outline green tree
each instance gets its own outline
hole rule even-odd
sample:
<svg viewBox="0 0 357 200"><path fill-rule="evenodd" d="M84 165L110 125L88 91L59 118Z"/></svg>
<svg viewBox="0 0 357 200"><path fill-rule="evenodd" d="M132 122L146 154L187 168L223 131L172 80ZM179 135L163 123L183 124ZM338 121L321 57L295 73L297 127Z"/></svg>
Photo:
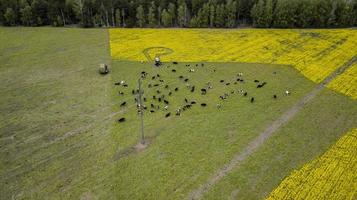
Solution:
<svg viewBox="0 0 357 200"><path fill-rule="evenodd" d="M253 19L253 25L257 27L263 27L264 21L264 0L259 0L253 7L251 13L251 15Z"/></svg>
<svg viewBox="0 0 357 200"><path fill-rule="evenodd" d="M195 16L191 18L189 24L190 27L199 27L200 23L198 18L199 17Z"/></svg>
<svg viewBox="0 0 357 200"><path fill-rule="evenodd" d="M5 24L8 25L12 26L15 25L16 21L16 15L13 9L11 8L7 8L4 15L5 20Z"/></svg>
<svg viewBox="0 0 357 200"><path fill-rule="evenodd" d="M331 13L332 15L332 12L335 18L335 24L333 25L340 27L345 27L351 25L352 25L353 13L352 6L351 2L349 1L340 0L338 1L334 1L333 3L333 7Z"/></svg>
<svg viewBox="0 0 357 200"><path fill-rule="evenodd" d="M236 26L236 23L237 5L236 1L231 0L227 0L226 7L227 17L226 26L230 28L232 28Z"/></svg>
<svg viewBox="0 0 357 200"><path fill-rule="evenodd" d="M47 1L43 0L33 0L31 4L32 11L35 19L36 25L42 26L40 25L48 24L48 14L47 16L48 8L49 5L48 5Z"/></svg>
<svg viewBox="0 0 357 200"><path fill-rule="evenodd" d="M316 0L312 1L314 9L313 8L312 19L312 23L313 23L315 27L324 27L328 24L328 20L330 16L331 9L327 0Z"/></svg>
<svg viewBox="0 0 357 200"><path fill-rule="evenodd" d="M170 13L165 9L164 9L162 13L162 17L161 19L163 26L168 27L172 25L172 17Z"/></svg>
<svg viewBox="0 0 357 200"><path fill-rule="evenodd" d="M187 16L188 14L186 2L185 4L184 2L179 5L177 13L178 13L178 25L181 27L186 27L187 25Z"/></svg>
<svg viewBox="0 0 357 200"><path fill-rule="evenodd" d="M161 26L161 20L162 14L162 10L161 6L158 6L157 10L158 16L157 14L157 19L159 27Z"/></svg>
<svg viewBox="0 0 357 200"><path fill-rule="evenodd" d="M137 8L136 13L136 17L138 26L142 28L145 24L145 16L144 9L142 5L141 5Z"/></svg>
<svg viewBox="0 0 357 200"><path fill-rule="evenodd" d="M117 27L120 27L122 23L122 19L121 21L122 17L121 14L120 9L116 9L115 12L115 23Z"/></svg>
<svg viewBox="0 0 357 200"><path fill-rule="evenodd" d="M31 26L32 25L33 17L32 10L30 6L28 5L26 6L20 10L21 16L21 20L23 25L27 26Z"/></svg>
<svg viewBox="0 0 357 200"><path fill-rule="evenodd" d="M282 28L294 27L295 11L294 13L292 2L289 0L277 0L276 9L275 8L274 25L275 27Z"/></svg>
<svg viewBox="0 0 357 200"><path fill-rule="evenodd" d="M351 3L351 14L352 12L351 17L351 25L353 26L357 26L357 0L353 0Z"/></svg>
<svg viewBox="0 0 357 200"><path fill-rule="evenodd" d="M314 10L313 4L312 4L310 0L300 0L299 2L298 0L296 11L297 15L296 16L296 26L305 28L313 26L312 25L312 17Z"/></svg>
<svg viewBox="0 0 357 200"><path fill-rule="evenodd" d="M213 27L214 26L215 18L215 7L213 3L210 3L209 14L209 19L210 27Z"/></svg>
<svg viewBox="0 0 357 200"><path fill-rule="evenodd" d="M156 25L156 18L155 14L156 8L155 2L151 2L151 6L149 7L148 14L148 25L151 27L155 27Z"/></svg>
<svg viewBox="0 0 357 200"><path fill-rule="evenodd" d="M225 25L225 17L226 15L225 10L225 6L222 4L216 6L215 22L215 26L218 27L224 27Z"/></svg>
<svg viewBox="0 0 357 200"><path fill-rule="evenodd" d="M273 19L273 4L272 0L267 0L266 2L264 14L264 27L270 27L272 23Z"/></svg>
<svg viewBox="0 0 357 200"><path fill-rule="evenodd" d="M194 27L207 27L209 26L210 12L210 7L208 3L204 4L202 8L199 11L196 18L197 22L196 20L196 26Z"/></svg>
<svg viewBox="0 0 357 200"><path fill-rule="evenodd" d="M171 16L172 19L171 26L173 26L177 23L175 22L176 16L176 7L174 3L169 3L168 7L168 11Z"/></svg>

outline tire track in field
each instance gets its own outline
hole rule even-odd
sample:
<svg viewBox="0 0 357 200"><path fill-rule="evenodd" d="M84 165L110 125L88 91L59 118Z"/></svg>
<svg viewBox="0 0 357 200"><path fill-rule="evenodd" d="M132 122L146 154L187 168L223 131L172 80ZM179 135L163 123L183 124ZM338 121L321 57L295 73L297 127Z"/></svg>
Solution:
<svg viewBox="0 0 357 200"><path fill-rule="evenodd" d="M319 84L311 91L290 108L271 124L261 133L254 139L240 152L233 156L232 160L221 168L216 171L206 182L202 184L196 189L191 192L186 199L194 200L198 199L202 199L203 195L211 189L216 184L236 167L240 165L245 159L253 153L275 132L282 126L288 122L307 104L313 99L315 98L317 94L321 92L321 90L337 76L341 74L357 61L357 56L354 56L353 58L343 65L336 70Z"/></svg>

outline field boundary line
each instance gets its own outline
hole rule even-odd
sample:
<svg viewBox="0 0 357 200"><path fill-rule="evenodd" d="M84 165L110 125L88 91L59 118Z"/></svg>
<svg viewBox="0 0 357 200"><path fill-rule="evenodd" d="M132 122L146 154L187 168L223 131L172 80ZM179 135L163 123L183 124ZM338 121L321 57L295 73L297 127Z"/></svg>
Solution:
<svg viewBox="0 0 357 200"><path fill-rule="evenodd" d="M357 61L357 55L351 59L332 73L319 84L285 112L277 119L272 123L266 127L264 131L262 132L255 138L241 151L234 155L232 160L216 171L207 181L202 184L196 189L190 192L186 199L195 200L202 199L203 195L211 189L216 184L236 167L240 165L245 159L253 153L268 139L281 127L291 120L301 109L313 99L314 99L319 92L329 83L337 76L341 74Z"/></svg>

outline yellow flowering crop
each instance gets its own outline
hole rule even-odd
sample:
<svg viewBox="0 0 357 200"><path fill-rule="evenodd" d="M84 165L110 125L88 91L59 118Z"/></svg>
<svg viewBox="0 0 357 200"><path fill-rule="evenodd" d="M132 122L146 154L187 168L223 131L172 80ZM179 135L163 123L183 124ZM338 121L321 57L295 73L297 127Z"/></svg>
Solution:
<svg viewBox="0 0 357 200"><path fill-rule="evenodd" d="M357 129L354 129L341 138L339 140L336 144L320 157L306 164L299 170L293 172L290 176L283 180L281 184L271 193L267 200L288 199L300 200L331 199L354 199L357 192Z"/></svg>
<svg viewBox="0 0 357 200"><path fill-rule="evenodd" d="M270 63L292 65L308 78L316 82L320 82L335 70L357 54L357 31L350 29L322 30L291 30L259 29L241 29L243 30L211 29L110 29L111 56L116 59L141 61L139 60L147 60L143 52L146 48L159 47L164 47L172 49L172 53L162 57L163 61L171 61L175 60L179 61L196 62L204 61L217 62L236 62L259 63Z"/></svg>
<svg viewBox="0 0 357 200"><path fill-rule="evenodd" d="M357 99L357 63L356 63L353 65L343 73L337 77L329 84L328 83L328 88L330 88L334 90L339 91L347 95L352 97L353 99Z"/></svg>

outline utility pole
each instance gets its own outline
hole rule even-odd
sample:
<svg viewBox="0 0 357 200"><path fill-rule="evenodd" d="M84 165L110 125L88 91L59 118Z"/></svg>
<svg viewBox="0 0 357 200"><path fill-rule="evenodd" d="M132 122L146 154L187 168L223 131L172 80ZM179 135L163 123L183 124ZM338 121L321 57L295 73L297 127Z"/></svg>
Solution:
<svg viewBox="0 0 357 200"><path fill-rule="evenodd" d="M138 97L138 107L141 120L141 143L144 144L145 144L144 132L144 128L143 113L142 96L143 92L141 88L141 78L139 78L138 81L139 88Z"/></svg>

